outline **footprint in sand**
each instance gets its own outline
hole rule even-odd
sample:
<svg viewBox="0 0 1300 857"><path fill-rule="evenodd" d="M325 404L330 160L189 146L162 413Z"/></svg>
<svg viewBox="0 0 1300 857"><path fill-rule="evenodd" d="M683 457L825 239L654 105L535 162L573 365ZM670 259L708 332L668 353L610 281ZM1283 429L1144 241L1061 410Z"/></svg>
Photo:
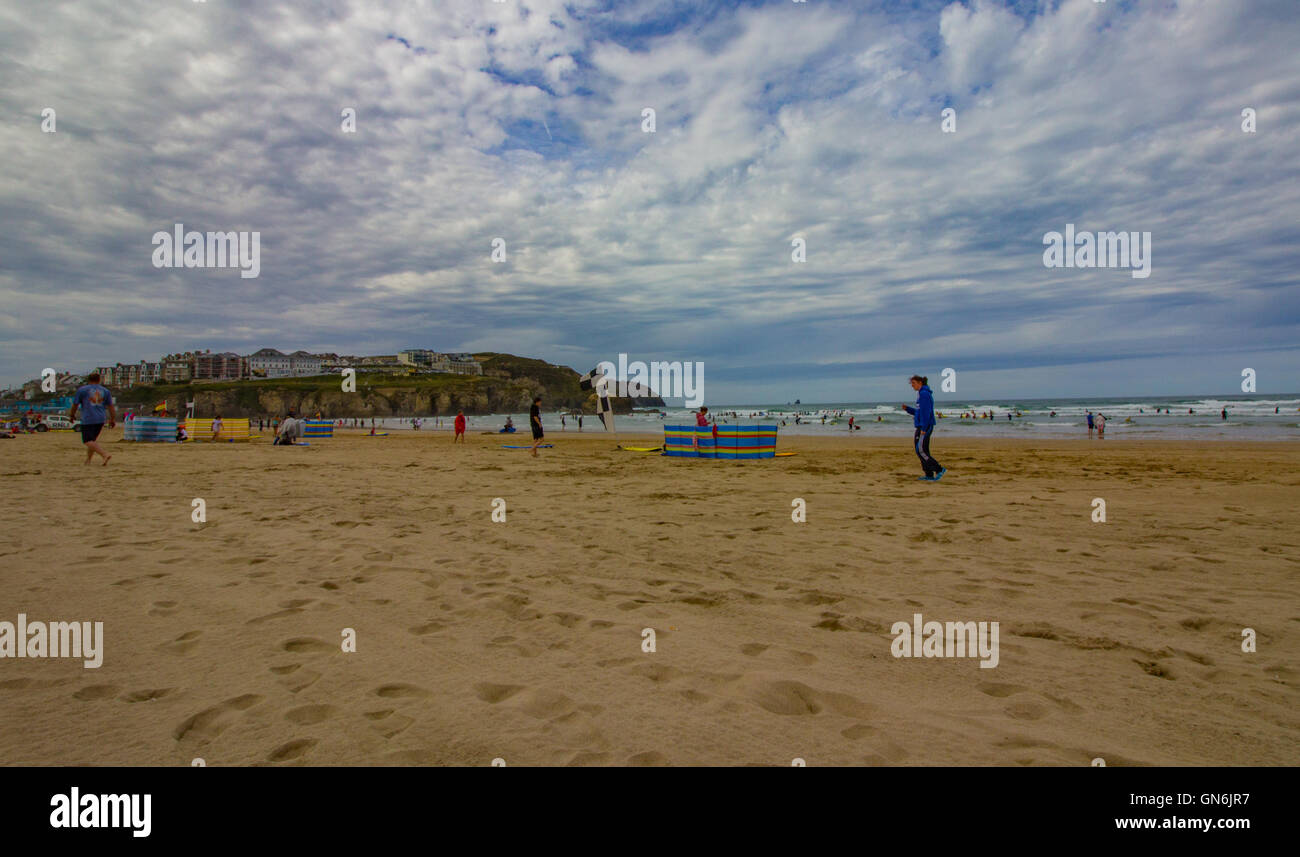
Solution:
<svg viewBox="0 0 1300 857"><path fill-rule="evenodd" d="M116 695L121 688L111 685L93 685L80 689L72 694L74 698L83 701L97 700L111 697Z"/></svg>
<svg viewBox="0 0 1300 857"><path fill-rule="evenodd" d="M280 746L275 749L266 757L266 761L273 762L278 762L294 760L303 756L319 743L317 739L296 739Z"/></svg>
<svg viewBox="0 0 1300 857"><path fill-rule="evenodd" d="M123 701L130 703L153 701L161 698L172 692L176 688L158 688L156 689L145 689L133 691L124 694L119 698Z"/></svg>
<svg viewBox="0 0 1300 857"><path fill-rule="evenodd" d="M1026 692L1028 688L1012 684L998 683L989 682L978 685L977 689L981 692L993 697L1004 698L1017 693Z"/></svg>
<svg viewBox="0 0 1300 857"><path fill-rule="evenodd" d="M262 700L262 696L255 694L245 694L228 700L199 712L187 718L175 727L172 734L177 741L210 741L219 735L235 722L240 713L252 707Z"/></svg>
<svg viewBox="0 0 1300 857"><path fill-rule="evenodd" d="M339 648L317 638L304 637L302 638L293 638L285 641L281 644L281 648L286 651L296 653L321 653L338 651Z"/></svg>
<svg viewBox="0 0 1300 857"><path fill-rule="evenodd" d="M1020 720L1038 720L1048 715L1048 708L1041 704L1027 700L1020 700L1009 703L1003 710L1008 716Z"/></svg>
<svg viewBox="0 0 1300 857"><path fill-rule="evenodd" d="M480 700L492 704L496 704L510 697L524 689L521 685L505 685L486 683L481 683L474 686L475 694Z"/></svg>
<svg viewBox="0 0 1300 857"><path fill-rule="evenodd" d="M816 690L800 682L782 679L775 679L763 674L752 673L728 683L724 690L727 696L749 702L772 713L787 716L817 715L828 709L838 714L859 719L868 719L875 713L875 706L861 701L847 694Z"/></svg>
<svg viewBox="0 0 1300 857"><path fill-rule="evenodd" d="M286 711L284 717L291 722L300 725L312 725L322 722L332 716L337 710L334 706L326 704L315 704L302 706Z"/></svg>
<svg viewBox="0 0 1300 857"><path fill-rule="evenodd" d="M475 686L475 692L480 700L494 704L498 704L509 700L510 706L538 719L557 719L570 715L575 707L569 698L555 691L543 688L527 688L515 685L501 685L481 683Z"/></svg>
<svg viewBox="0 0 1300 857"><path fill-rule="evenodd" d="M272 673L284 677L278 682L292 693L297 693L319 680L322 674L314 670L303 668L301 664L294 664L274 666L268 668Z"/></svg>
<svg viewBox="0 0 1300 857"><path fill-rule="evenodd" d="M396 713L391 709L373 712L367 712L364 716L373 721L371 728L378 732L384 739L389 739L408 728L414 722L414 718L400 713Z"/></svg>
<svg viewBox="0 0 1300 857"><path fill-rule="evenodd" d="M202 631L198 630L192 630L184 633L173 640L162 644L157 647L160 650L175 654L184 654L197 645L198 638L202 635Z"/></svg>
<svg viewBox="0 0 1300 857"><path fill-rule="evenodd" d="M274 612L262 615L249 620L245 624L251 625L260 624L269 621L294 615L303 612L300 607L291 607L291 608L279 610Z"/></svg>
<svg viewBox="0 0 1300 857"><path fill-rule="evenodd" d="M630 671L644 677L657 684L669 682L681 677L685 673L674 667L656 663L644 663Z"/></svg>

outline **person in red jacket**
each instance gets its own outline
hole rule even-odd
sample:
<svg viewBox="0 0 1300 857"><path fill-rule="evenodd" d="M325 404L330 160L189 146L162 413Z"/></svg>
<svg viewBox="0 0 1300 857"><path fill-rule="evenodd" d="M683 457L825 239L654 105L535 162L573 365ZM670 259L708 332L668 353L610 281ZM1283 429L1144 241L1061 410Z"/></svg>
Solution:
<svg viewBox="0 0 1300 857"><path fill-rule="evenodd" d="M454 425L454 435L453 442L459 441L465 443L466 423L466 419L461 409L455 418Z"/></svg>

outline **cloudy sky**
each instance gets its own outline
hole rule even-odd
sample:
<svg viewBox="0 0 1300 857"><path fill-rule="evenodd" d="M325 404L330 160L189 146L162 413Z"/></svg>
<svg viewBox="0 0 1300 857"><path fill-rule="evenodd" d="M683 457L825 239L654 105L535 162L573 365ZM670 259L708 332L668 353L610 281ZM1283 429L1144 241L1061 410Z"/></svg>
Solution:
<svg viewBox="0 0 1300 857"><path fill-rule="evenodd" d="M905 376L956 368L960 391L975 396L1062 396L1233 392L1244 367L1256 368L1261 393L1300 390L1300 5L1294 0L948 0L711 2L578 0L0 0L0 385L25 381L47 366L76 370L199 347L248 353L263 346L373 355L406 347L508 351L586 369L601 359L703 360L710 403L877 400L907 394ZM237 269L154 268L152 234L180 222L188 229L260 231L260 277L244 279ZM1045 268L1043 235L1066 227L1152 233L1152 272L1142 280L1126 270ZM343 109L356 109L356 133L343 131ZM1243 108L1255 110L1257 131L1243 132ZM795 238L806 241L806 262L791 260ZM941 112L955 110L956 132L944 133ZM55 110L55 133L42 132L44 109ZM505 241L506 261L491 259L496 238Z"/></svg>

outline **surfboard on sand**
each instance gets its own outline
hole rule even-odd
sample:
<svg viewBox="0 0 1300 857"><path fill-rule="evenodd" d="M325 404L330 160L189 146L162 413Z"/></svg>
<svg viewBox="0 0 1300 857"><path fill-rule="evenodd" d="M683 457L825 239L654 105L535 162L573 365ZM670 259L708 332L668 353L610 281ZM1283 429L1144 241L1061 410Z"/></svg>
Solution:
<svg viewBox="0 0 1300 857"><path fill-rule="evenodd" d="M647 447L618 446L618 449L626 451L639 452L658 452L663 450L663 446Z"/></svg>

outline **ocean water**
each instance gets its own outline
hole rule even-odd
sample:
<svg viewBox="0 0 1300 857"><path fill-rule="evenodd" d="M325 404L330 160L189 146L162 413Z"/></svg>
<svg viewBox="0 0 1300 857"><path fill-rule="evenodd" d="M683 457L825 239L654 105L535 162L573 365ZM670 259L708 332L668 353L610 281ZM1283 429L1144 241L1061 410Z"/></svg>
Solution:
<svg viewBox="0 0 1300 857"><path fill-rule="evenodd" d="M1223 396L1062 399L966 399L936 392L936 411L943 414L936 432L958 436L1067 438L1087 436L1086 411L1105 414L1107 439L1162 438L1219 440L1300 440L1300 394ZM852 416L860 427L853 436L890 436L911 434L912 418L899 408L907 399L890 402L771 404L710 406L720 424L778 424L781 434L822 436L849 435L848 417ZM664 424L694 424L694 410L670 406L663 409L667 416L651 411L616 416L616 426L620 432L659 432ZM501 428L507 414L469 417L469 430L478 432ZM387 431L411 430L410 417L376 420ZM562 430L560 413L544 413L543 423L548 433ZM510 414L521 436L528 436L528 414ZM602 430L598 417L584 416L584 433ZM962 412L990 412L995 419L960 419ZM424 417L423 431L437 430L435 417ZM576 431L576 418L567 418L567 431ZM451 418L442 418L442 430L450 431ZM1226 407L1228 419L1220 417Z"/></svg>

